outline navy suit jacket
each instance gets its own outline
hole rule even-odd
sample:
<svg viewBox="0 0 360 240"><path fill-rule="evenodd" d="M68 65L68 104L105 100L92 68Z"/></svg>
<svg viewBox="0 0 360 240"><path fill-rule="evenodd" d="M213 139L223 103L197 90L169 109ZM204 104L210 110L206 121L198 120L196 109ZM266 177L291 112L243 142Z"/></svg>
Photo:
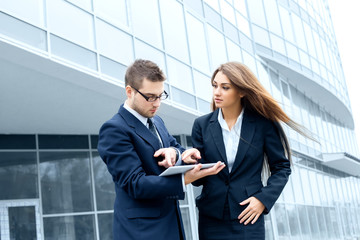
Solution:
<svg viewBox="0 0 360 240"><path fill-rule="evenodd" d="M288 180L288 177L291 172L289 160L285 157L284 150L280 139L279 130L275 123L245 108L241 130L241 135L234 164L231 173L226 166L219 174L203 178L193 183L196 186L203 185L202 193L196 200L197 205L200 214L218 219L222 219L225 202L227 201L230 208L230 215L231 219L237 219L238 215L247 207L238 204L251 196L255 197L265 205L265 213L268 213L281 193ZM201 162L206 163L213 163L219 161L227 162L226 154L223 139L222 130L218 121L218 115L219 111L218 109L211 113L196 119L193 126L192 135L193 146L199 150L202 157ZM267 182L267 186L263 186L261 178L261 174L264 158L264 154L266 154L271 172L271 175Z"/></svg>
<svg viewBox="0 0 360 240"><path fill-rule="evenodd" d="M181 216L177 199L184 199L184 195L182 183L181 175L177 175L166 177L157 176L166 169L157 165L159 161L163 159L153 157L154 152L160 148L159 140L151 133L147 127L121 105L118 113L101 126L99 135L98 150L101 157L106 164L115 184L116 197L114 205L114 213L113 232L115 240L140 239L185 239L182 225ZM153 119L160 136L161 136L164 148L171 146L175 147L182 151L184 150L168 132L161 118L156 115Z"/></svg>

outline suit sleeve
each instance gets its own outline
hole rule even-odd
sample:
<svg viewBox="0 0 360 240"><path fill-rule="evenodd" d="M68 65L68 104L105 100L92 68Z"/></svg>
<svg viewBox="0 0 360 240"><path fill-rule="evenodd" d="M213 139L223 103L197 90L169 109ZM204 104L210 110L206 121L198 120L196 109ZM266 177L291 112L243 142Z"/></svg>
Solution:
<svg viewBox="0 0 360 240"><path fill-rule="evenodd" d="M102 126L99 134L98 151L101 157L106 164L115 184L125 190L131 198L138 199L184 199L184 194L182 184L181 175L177 175L166 177L161 177L154 175L147 175L143 168L143 164L135 148L130 135L128 131L123 130L115 121L109 121ZM148 160L157 163L156 159L149 153Z"/></svg>
<svg viewBox="0 0 360 240"><path fill-rule="evenodd" d="M201 159L199 160L200 164L205 156L204 149L204 144L203 140L201 124L200 125L199 119L196 119L193 125L192 132L192 143L194 148L198 149L201 155ZM197 186L203 185L206 179L206 177L193 182L192 181L192 185Z"/></svg>
<svg viewBox="0 0 360 240"><path fill-rule="evenodd" d="M264 214L268 214L271 209L280 195L288 180L289 175L291 174L290 161L286 158L283 146L281 142L280 135L278 130L274 123L269 122L264 131L266 131L265 136L264 151L267 157L269 165L271 175L267 181L267 186L263 187L260 192L254 195L257 199L261 201L265 206Z"/></svg>

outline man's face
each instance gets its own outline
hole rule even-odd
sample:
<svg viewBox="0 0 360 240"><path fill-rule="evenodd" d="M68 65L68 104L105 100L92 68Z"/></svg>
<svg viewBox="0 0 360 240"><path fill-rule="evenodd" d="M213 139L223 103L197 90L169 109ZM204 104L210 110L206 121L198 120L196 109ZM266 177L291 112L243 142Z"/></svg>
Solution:
<svg viewBox="0 0 360 240"><path fill-rule="evenodd" d="M141 115L147 118L150 118L154 116L160 106L162 100L158 99L154 102L149 102L139 93L134 89L131 88L126 90L131 92L128 93L128 101L127 101L130 107L136 111ZM163 82L153 82L145 78L143 81L141 88L137 89L146 96L152 97L153 96L160 96L164 91L164 86Z"/></svg>

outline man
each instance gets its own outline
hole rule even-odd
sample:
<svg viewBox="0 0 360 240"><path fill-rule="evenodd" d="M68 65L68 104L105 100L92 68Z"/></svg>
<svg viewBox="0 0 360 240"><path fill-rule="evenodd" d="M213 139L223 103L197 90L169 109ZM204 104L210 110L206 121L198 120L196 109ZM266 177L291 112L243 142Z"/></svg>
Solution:
<svg viewBox="0 0 360 240"><path fill-rule="evenodd" d="M98 152L106 164L115 184L116 196L114 207L114 219L113 232L115 240L138 239L169 239L173 240L180 239L185 239L178 202L177 199L184 199L184 186L204 176L216 174L225 166L218 164L211 168L200 170L200 165L182 175L181 174L164 177L157 176L167 168L174 165L184 148L169 134L161 118L155 115L162 100L168 97L164 89L165 76L155 63L145 60L136 60L127 70L125 78L125 88L127 99L116 114L101 127L99 135ZM199 152L195 149L188 151L193 158L200 158Z"/></svg>

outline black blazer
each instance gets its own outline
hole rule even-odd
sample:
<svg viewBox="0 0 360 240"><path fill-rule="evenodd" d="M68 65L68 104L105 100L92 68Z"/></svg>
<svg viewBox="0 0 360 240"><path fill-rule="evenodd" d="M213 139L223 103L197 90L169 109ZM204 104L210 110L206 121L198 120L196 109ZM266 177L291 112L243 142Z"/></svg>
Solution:
<svg viewBox="0 0 360 240"><path fill-rule="evenodd" d="M265 205L265 209L264 213L268 213L278 198L287 182L291 172L289 160L286 158L282 144L280 139L279 130L275 123L265 118L260 115L245 108L244 113L241 131L241 136L234 164L230 174L227 166L218 174L201 179L193 183L196 186L203 185L202 194L195 200L200 214L214 218L221 219L223 215L223 211L226 199L230 208L230 213L231 219L237 219L238 215L247 207L238 204L253 195ZM193 126L192 133L193 146L200 151L202 158L199 162L206 163L213 163L219 161L227 162L225 148L223 140L222 130L218 121L218 115L219 111L218 109L211 113L196 119ZM267 186L264 187L261 180L261 173L265 153L268 157L268 161L271 172L271 175L267 182Z"/></svg>

